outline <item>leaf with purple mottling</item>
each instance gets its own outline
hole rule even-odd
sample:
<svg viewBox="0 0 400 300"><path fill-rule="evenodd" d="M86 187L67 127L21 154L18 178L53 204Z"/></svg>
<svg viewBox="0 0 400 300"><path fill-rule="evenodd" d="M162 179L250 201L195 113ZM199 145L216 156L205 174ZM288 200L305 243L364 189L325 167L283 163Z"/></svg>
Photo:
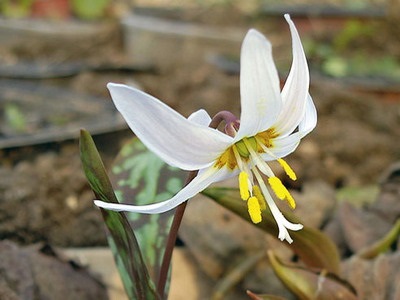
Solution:
<svg viewBox="0 0 400 300"><path fill-rule="evenodd" d="M125 214L124 213L111 211L100 209L109 232L108 241L113 254L126 291L130 299L145 300L156 300L160 299L154 288L154 284L149 275L140 249L137 240ZM84 171L91 187L97 198L103 201L110 202L117 202L113 189L99 154L92 138L87 131L82 130L80 140L80 153Z"/></svg>
<svg viewBox="0 0 400 300"><path fill-rule="evenodd" d="M112 166L112 174L109 176L112 182L119 202L138 205L143 205L162 201L172 197L183 187L185 178L188 175L184 171L169 166L144 146L139 139L135 138L124 145ZM151 277L156 281L158 276L171 224L175 210L166 213L149 215L150 214L127 213L129 222L134 230L139 243Z"/></svg>

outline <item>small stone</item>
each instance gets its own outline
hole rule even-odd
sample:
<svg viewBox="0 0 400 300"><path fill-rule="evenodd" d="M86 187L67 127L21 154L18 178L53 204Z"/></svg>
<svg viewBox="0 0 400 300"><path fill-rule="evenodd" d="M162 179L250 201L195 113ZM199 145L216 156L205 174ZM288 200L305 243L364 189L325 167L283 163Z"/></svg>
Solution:
<svg viewBox="0 0 400 300"><path fill-rule="evenodd" d="M15 244L9 241L2 241L0 244L0 274L2 274L0 281L0 295L11 295L10 298L1 297L1 299L13 299L12 295L16 295L20 299L28 300L41 299L59 299L62 294L62 299L96 299L103 300L107 299L107 294L105 288L84 269L80 267L76 264L72 264L68 261L63 261L50 246L44 245L37 245L21 248Z"/></svg>

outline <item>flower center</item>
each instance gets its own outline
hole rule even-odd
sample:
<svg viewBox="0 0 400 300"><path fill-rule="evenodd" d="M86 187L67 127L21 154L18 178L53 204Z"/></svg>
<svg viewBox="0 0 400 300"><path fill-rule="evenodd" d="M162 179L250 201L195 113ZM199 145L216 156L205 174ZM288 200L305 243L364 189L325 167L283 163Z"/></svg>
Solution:
<svg viewBox="0 0 400 300"><path fill-rule="evenodd" d="M277 160L286 173L292 180L296 180L296 175L287 162L280 158L275 157L270 148L273 147L273 138L279 136L271 129L260 133L252 137L246 137L229 147L217 160L215 164L215 168L221 168L225 166L232 170L237 168L240 170L239 177L239 189L241 198L247 202L249 216L254 223L258 223L262 221L262 212L267 207L266 203L272 201L268 188L264 181L262 174L268 177L268 184L270 188L279 199L286 200L291 208L295 208L295 201L280 179L276 177L271 169L266 162L262 155L267 155Z"/></svg>
<svg viewBox="0 0 400 300"><path fill-rule="evenodd" d="M235 143L237 150L241 157L246 158L250 157L250 153L246 146L246 145L243 140L238 141L240 142ZM257 142L254 136L249 138L246 138L248 143L252 149L257 151Z"/></svg>
<svg viewBox="0 0 400 300"><path fill-rule="evenodd" d="M238 166L238 160L245 161L250 158L250 153L249 149L257 153L261 154L270 152L269 148L273 148L273 139L277 137L278 135L273 128L271 128L252 137L247 137L237 142L224 151L224 152L217 160L215 164L216 168L222 168L224 165L233 170ZM236 157L234 153L234 149L237 152L240 158Z"/></svg>

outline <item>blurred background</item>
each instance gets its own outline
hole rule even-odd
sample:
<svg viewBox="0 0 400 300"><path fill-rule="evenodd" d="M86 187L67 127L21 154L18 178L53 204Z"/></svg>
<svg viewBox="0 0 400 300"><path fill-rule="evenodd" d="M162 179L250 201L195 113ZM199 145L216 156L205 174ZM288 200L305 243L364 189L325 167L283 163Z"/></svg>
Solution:
<svg viewBox="0 0 400 300"><path fill-rule="evenodd" d="M53 264L39 260L42 278L20 265L33 255L57 256L52 247L93 249L107 245L101 216L92 203L93 196L81 169L78 145L79 130L84 127L92 133L107 167L132 134L113 107L106 86L107 82L118 82L136 86L157 97L186 116L202 107L212 115L221 110L230 110L239 115L239 59L241 42L248 29L255 28L265 34L272 43L274 56L283 85L290 67L292 58L290 33L282 14L290 13L301 37L311 71L311 93L318 111L318 126L287 159L300 178L297 182L284 182L292 189L300 208L294 212L307 224L324 230L338 245L344 260L384 235L400 215L400 165L400 0L267 1L209 0L205 1L107 0L0 0L0 189L0 274L6 274L0 281L0 295L15 295L19 299L40 299L40 295L56 299L107 299L105 287L96 280L81 278L87 270L78 269L78 276L70 269L61 275L55 275ZM181 230L176 272L171 299L209 299L214 285L232 265L229 257L238 257L254 249L242 246L251 229L230 215L231 223L225 224L227 212L213 205L215 227L210 225L209 208L214 203L193 200ZM293 298L279 283L267 266L260 266L253 273L241 281L228 299L244 299L244 291L250 288ZM355 263L345 267L347 278L361 290L376 283L351 272L361 266ZM281 247L273 238L258 238L255 247ZM82 251L84 265L97 255L105 255L112 265L111 255ZM400 263L398 258L386 271L395 280ZM116 274L96 261L95 279L99 273ZM361 294L360 299L372 299L376 289ZM65 295L64 289L81 292L58 298L51 294ZM54 292L42 287L53 281ZM386 296L380 299L395 299L386 290ZM230 226L240 229L240 237ZM114 299L123 299L118 292ZM182 284L187 288L182 295ZM201 238L207 229L207 237ZM71 284L65 285L66 277Z"/></svg>

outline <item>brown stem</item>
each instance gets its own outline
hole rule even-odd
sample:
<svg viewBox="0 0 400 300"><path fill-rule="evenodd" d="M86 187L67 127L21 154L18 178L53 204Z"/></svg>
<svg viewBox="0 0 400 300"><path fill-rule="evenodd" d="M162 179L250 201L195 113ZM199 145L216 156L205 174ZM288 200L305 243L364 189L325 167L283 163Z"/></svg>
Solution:
<svg viewBox="0 0 400 300"><path fill-rule="evenodd" d="M165 292L165 287L168 276L173 250L175 245L180 225L187 205L187 200L177 207L168 237L167 243L163 258L162 264L161 264L159 276L157 284L157 292L163 300ZM231 112L227 111L222 111L216 114L209 125L209 127L216 129L223 120L226 124L226 131L232 131L232 137L235 131L235 126L238 126L239 122L237 118ZM197 175L198 171L191 171L186 179L185 186L191 182Z"/></svg>
<svg viewBox="0 0 400 300"><path fill-rule="evenodd" d="M157 292L163 300L165 292L165 287L168 276L173 250L175 245L178 233L179 228L187 205L187 200L177 207L168 237L166 248L164 253L163 260L161 265L160 270L157 286ZM191 171L186 179L185 186L191 182L197 175L197 171Z"/></svg>

